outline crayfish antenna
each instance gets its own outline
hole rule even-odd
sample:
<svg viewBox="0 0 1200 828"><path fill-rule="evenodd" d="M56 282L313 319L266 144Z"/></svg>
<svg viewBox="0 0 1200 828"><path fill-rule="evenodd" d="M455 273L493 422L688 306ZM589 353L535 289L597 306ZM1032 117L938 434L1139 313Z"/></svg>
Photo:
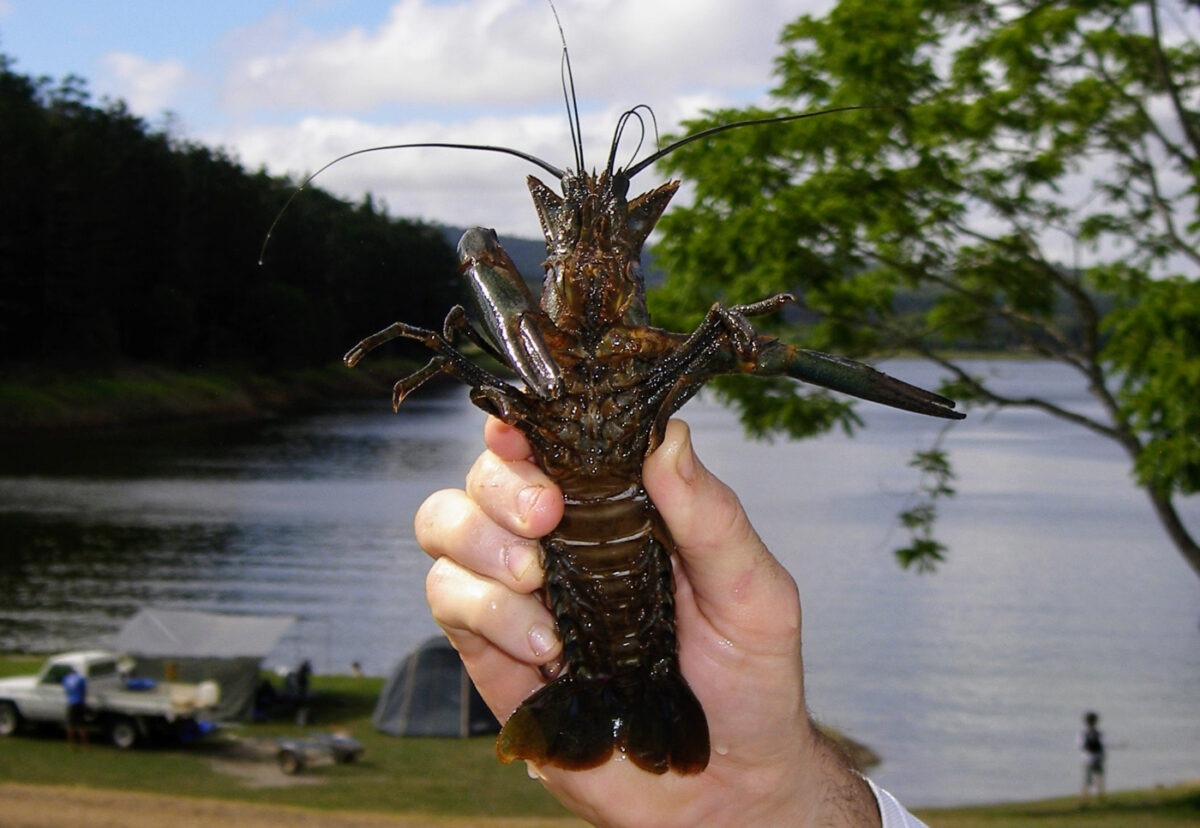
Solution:
<svg viewBox="0 0 1200 828"><path fill-rule="evenodd" d="M556 8L552 0L547 0L555 20L560 36L562 47L562 62L561 69L563 90L574 153L577 173L583 173L585 169L582 139L582 130L572 69L564 30Z"/></svg>
<svg viewBox="0 0 1200 828"><path fill-rule="evenodd" d="M275 230L294 201L319 175L340 162L364 154L400 149L419 148L446 148L499 153L518 157L539 167L560 180L566 176L565 171L529 153L505 146L450 142L418 142L378 146L365 148L346 153L334 159L303 179L277 213L265 236L260 250L258 262L260 266L264 264L267 248Z"/></svg>
<svg viewBox="0 0 1200 828"><path fill-rule="evenodd" d="M630 179L644 169L683 146L721 132L750 126L781 123L817 117L836 113L881 108L873 105L848 105L807 112L748 119L714 126L679 140L656 152L625 170L625 174Z"/></svg>

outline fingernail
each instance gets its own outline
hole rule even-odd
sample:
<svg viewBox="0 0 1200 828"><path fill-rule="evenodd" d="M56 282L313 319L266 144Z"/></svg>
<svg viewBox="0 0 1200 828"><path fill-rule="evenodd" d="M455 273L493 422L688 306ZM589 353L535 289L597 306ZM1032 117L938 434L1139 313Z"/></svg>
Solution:
<svg viewBox="0 0 1200 828"><path fill-rule="evenodd" d="M680 443L676 452L675 465L677 474L687 483L692 483L697 477L697 463L690 439L690 432L685 431L683 439Z"/></svg>
<svg viewBox="0 0 1200 828"><path fill-rule="evenodd" d="M535 656L540 657L551 651L554 647L556 642L554 634L547 626L540 624L535 624L529 629L528 636L529 643Z"/></svg>
<svg viewBox="0 0 1200 828"><path fill-rule="evenodd" d="M543 664L538 667L539 672L543 678L548 682L552 681L559 676L565 666L564 662L560 659L557 659Z"/></svg>
<svg viewBox="0 0 1200 828"><path fill-rule="evenodd" d="M518 493L517 502L520 517L522 521L526 520L535 507L539 498L544 490L544 487L539 485L532 485L524 488Z"/></svg>
<svg viewBox="0 0 1200 828"><path fill-rule="evenodd" d="M517 582L523 580L537 560L536 550L527 544L516 543L511 545L505 550L504 559L506 566Z"/></svg>

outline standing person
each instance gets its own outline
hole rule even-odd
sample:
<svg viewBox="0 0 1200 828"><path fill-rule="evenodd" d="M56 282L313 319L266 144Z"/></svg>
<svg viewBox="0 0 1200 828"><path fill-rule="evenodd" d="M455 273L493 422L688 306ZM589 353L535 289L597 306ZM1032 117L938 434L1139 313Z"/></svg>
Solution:
<svg viewBox="0 0 1200 828"><path fill-rule="evenodd" d="M1098 727L1099 717L1097 713L1090 711L1084 714L1084 727L1079 736L1078 745L1084 756L1084 774L1081 792L1081 804L1086 804L1089 794L1093 788L1099 800L1104 798L1104 782L1106 753L1102 734Z"/></svg>
<svg viewBox="0 0 1200 828"><path fill-rule="evenodd" d="M66 731L68 743L77 748L87 746L86 712L87 686L87 679L72 666L62 680L62 685L65 692L67 705L66 712Z"/></svg>
<svg viewBox="0 0 1200 828"><path fill-rule="evenodd" d="M653 825L657 828L763 828L815 826L830 828L921 828L925 825L902 808L893 797L858 775L810 721L806 705L801 657L801 616L797 585L757 536L734 493L706 470L694 454L686 425L672 420L661 445L645 460L644 485L676 542L675 608L681 664L707 716L714 749L705 771L691 776L649 774L619 756L592 770L572 771L530 763L528 772L568 808L595 825L616 828ZM529 459L530 445L517 430L491 417L485 428L486 450L475 463L462 490L444 490L428 497L415 516L416 540L435 561L425 584L435 620L448 635L485 701L502 720L554 673L563 651L552 617L537 594L545 581L536 539L551 531L564 514L562 492Z"/></svg>
<svg viewBox="0 0 1200 828"><path fill-rule="evenodd" d="M300 701L303 702L307 700L312 669L311 663L308 659L304 659L297 671L297 693Z"/></svg>

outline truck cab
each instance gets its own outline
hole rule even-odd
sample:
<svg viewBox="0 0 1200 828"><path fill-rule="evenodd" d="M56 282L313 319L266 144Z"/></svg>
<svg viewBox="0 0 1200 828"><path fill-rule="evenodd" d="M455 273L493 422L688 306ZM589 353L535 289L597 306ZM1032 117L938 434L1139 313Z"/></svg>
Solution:
<svg viewBox="0 0 1200 828"><path fill-rule="evenodd" d="M24 723L65 726L67 709L66 692L61 681L73 669L86 678L89 717L94 727L107 732L117 746L128 747L147 737L158 734L180 734L197 729L204 730L208 723L203 719L219 701L220 691L217 683L209 681L197 685L130 681L128 677L135 663L123 654L101 650L88 650L64 653L50 657L36 675L0 679L0 736L13 735Z"/></svg>
<svg viewBox="0 0 1200 828"><path fill-rule="evenodd" d="M115 686L121 679L121 662L115 654L98 651L85 651L60 655L49 659L38 674L22 707L24 715L29 719L41 721L65 721L66 709L66 695L62 683L64 677L73 669L88 679L89 696L93 691L95 684L110 682ZM0 696L4 692L0 686Z"/></svg>

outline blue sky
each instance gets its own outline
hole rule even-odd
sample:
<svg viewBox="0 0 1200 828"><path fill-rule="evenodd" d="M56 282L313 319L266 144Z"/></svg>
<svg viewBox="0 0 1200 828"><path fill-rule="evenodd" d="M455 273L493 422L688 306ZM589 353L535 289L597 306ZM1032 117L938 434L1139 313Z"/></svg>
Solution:
<svg viewBox="0 0 1200 828"><path fill-rule="evenodd" d="M120 97L152 124L165 124L182 137L225 148L249 167L296 175L312 171L339 154L367 146L413 141L455 141L502 144L530 152L560 166L570 166L572 157L560 89L558 32L546 0L211 0L201 3L172 0L0 0L0 48L23 74L60 78L71 72L85 78L94 97ZM704 108L765 100L781 27L805 11L820 12L826 0L557 0L573 63L590 166L599 163L621 111L642 102L653 107L664 132ZM404 151L369 155L335 168L319 180L320 185L352 199L369 190L385 201L390 211L459 225L485 224L506 233L539 234L523 181L532 168L514 159L456 152ZM654 185L653 173L643 173L645 189Z"/></svg>

